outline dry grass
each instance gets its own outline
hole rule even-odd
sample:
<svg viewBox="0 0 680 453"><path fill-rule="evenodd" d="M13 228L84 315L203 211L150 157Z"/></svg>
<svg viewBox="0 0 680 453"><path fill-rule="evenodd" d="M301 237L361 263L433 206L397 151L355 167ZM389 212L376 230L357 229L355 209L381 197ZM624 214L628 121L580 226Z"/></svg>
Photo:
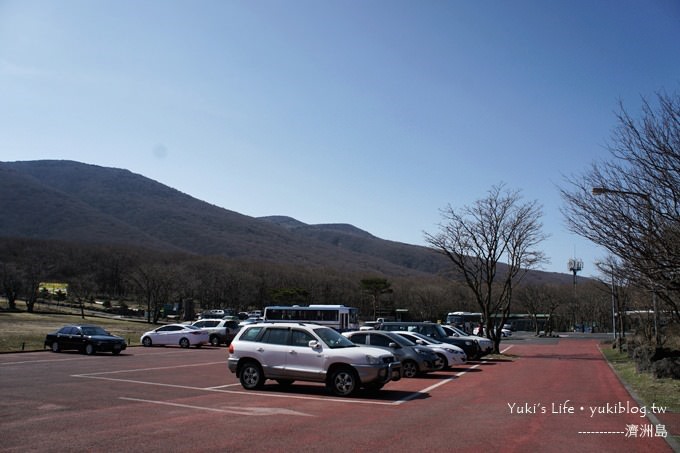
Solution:
<svg viewBox="0 0 680 453"><path fill-rule="evenodd" d="M141 334L156 327L150 324L143 322L88 316L84 319L79 315L64 313L47 313L43 312L29 313L24 311L12 312L6 311L6 302L0 300L0 352L10 352L38 350L42 350L46 334L56 330L64 325L79 323L95 324L101 326L113 334L123 337L131 345L138 345Z"/></svg>
<svg viewBox="0 0 680 453"><path fill-rule="evenodd" d="M638 395L645 405L650 406L654 403L658 406L666 406L670 412L676 413L680 412L680 380L667 378L668 379L656 379L651 374L646 372L638 373L634 361L624 354L610 347L602 347L601 350L620 378L624 382Z"/></svg>

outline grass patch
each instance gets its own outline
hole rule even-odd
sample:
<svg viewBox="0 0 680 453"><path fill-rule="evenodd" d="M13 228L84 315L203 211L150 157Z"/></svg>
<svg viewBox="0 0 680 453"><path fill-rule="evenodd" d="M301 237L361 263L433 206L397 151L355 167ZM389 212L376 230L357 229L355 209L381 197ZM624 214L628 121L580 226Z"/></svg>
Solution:
<svg viewBox="0 0 680 453"><path fill-rule="evenodd" d="M666 406L670 412L676 413L680 412L680 380L670 379L671 378L659 379L646 372L638 373L636 369L636 364L628 355L610 347L603 347L601 349L605 357L612 366L620 379L630 387L637 395L642 400L641 403L649 407L654 403L658 406Z"/></svg>
<svg viewBox="0 0 680 453"><path fill-rule="evenodd" d="M36 313L0 311L0 352L11 352L39 350L43 349L45 337L48 333L52 332L67 324L85 323L99 325L113 334L120 336L125 339L129 346L138 345L141 334L158 326L142 322L87 316L83 319L80 315L75 315L64 313Z"/></svg>

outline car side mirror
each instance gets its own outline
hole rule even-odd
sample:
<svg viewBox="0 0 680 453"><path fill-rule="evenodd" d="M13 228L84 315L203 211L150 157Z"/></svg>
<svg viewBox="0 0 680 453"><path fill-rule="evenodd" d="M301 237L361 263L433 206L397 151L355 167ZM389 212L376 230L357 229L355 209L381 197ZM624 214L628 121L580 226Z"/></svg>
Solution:
<svg viewBox="0 0 680 453"><path fill-rule="evenodd" d="M399 347L399 345L398 344L394 342L390 342L388 345L389 348L394 349L398 349Z"/></svg>
<svg viewBox="0 0 680 453"><path fill-rule="evenodd" d="M416 342L416 344L421 345L425 345L426 343L421 339L417 339Z"/></svg>
<svg viewBox="0 0 680 453"><path fill-rule="evenodd" d="M310 348L315 349L320 349L321 347L321 346L317 340L310 340L308 344Z"/></svg>

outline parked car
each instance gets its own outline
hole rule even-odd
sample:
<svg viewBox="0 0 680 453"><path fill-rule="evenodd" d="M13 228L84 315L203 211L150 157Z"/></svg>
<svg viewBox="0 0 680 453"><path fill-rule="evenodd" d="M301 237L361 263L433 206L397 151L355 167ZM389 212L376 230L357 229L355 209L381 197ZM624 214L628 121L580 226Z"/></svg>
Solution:
<svg viewBox="0 0 680 453"><path fill-rule="evenodd" d="M143 345L147 347L159 345L178 345L184 348L188 348L192 346L199 348L203 345L209 343L209 333L193 325L179 324L168 324L147 332L142 335L140 340Z"/></svg>
<svg viewBox="0 0 680 453"><path fill-rule="evenodd" d="M444 361L430 349L420 346L392 332L388 332L376 330L370 331L362 331L346 332L342 334L356 344L361 345L368 345L385 349L391 352L398 357L402 364L402 375L409 378L416 377L417 375L442 369L444 366Z"/></svg>
<svg viewBox="0 0 680 453"><path fill-rule="evenodd" d="M493 342L489 339L485 337L477 335L478 336L471 336L466 333L462 330L456 327L452 326L441 326L447 333L450 338L473 338L479 344L481 352L480 357L492 353L494 348Z"/></svg>
<svg viewBox="0 0 680 453"><path fill-rule="evenodd" d="M476 360L482 355L480 346L476 339L480 337L458 337L448 336L441 324L429 322L385 322L381 324L380 329L391 331L400 331L417 332L440 341L460 347L465 353L469 360Z"/></svg>
<svg viewBox="0 0 680 453"><path fill-rule="evenodd" d="M229 309L209 309L211 310L206 310L202 312L198 315L198 320L205 319L238 319L233 310Z"/></svg>
<svg viewBox="0 0 680 453"><path fill-rule="evenodd" d="M238 324L238 327L241 328L245 326L253 324L260 323L264 321L262 318L253 318L249 317L240 321Z"/></svg>
<svg viewBox="0 0 680 453"><path fill-rule="evenodd" d="M223 344L229 345L235 336L239 329L239 322L231 319L201 319L190 324L209 333L209 341L211 345L216 346Z"/></svg>
<svg viewBox="0 0 680 453"><path fill-rule="evenodd" d="M94 354L98 352L110 352L115 355L126 349L127 345L123 338L111 334L101 327L96 325L82 324L84 325L67 325L52 333L47 334L44 343L44 347L49 347L54 352L59 352L63 350L78 350L88 355Z"/></svg>
<svg viewBox="0 0 680 453"><path fill-rule="evenodd" d="M467 357L464 351L460 348L454 345L442 342L430 337L415 332L397 331L395 333L407 339L416 344L422 345L431 349L444 361L444 368L449 368L458 365L465 364L467 361Z"/></svg>
<svg viewBox="0 0 680 453"><path fill-rule="evenodd" d="M401 364L396 356L379 348L359 347L333 329L315 324L303 323L254 323L243 327L232 341L229 347L228 367L239 379L242 386L246 389L257 389L264 385L266 379L273 379L283 386L287 386L298 380L324 383L331 392L339 396L350 396L362 387L372 390L378 390L391 380L398 381L401 377Z"/></svg>
<svg viewBox="0 0 680 453"><path fill-rule="evenodd" d="M501 330L501 336L504 337L508 337L512 335L512 331L511 330L504 327ZM473 334L479 336L484 336L485 329L480 329L480 327L475 327L473 330Z"/></svg>

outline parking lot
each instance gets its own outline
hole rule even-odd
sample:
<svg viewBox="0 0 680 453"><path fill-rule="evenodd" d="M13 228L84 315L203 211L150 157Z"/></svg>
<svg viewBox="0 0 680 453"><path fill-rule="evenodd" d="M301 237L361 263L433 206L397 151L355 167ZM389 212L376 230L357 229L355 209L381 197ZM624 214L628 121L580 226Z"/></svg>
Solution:
<svg viewBox="0 0 680 453"><path fill-rule="evenodd" d="M350 451L476 451L500 448L511 451L571 451L576 448L588 451L673 451L655 423L632 409L636 404L601 357L595 340L562 339L558 340L505 342L506 359L484 360L422 377L391 382L378 394L360 393L354 398L340 398L330 395L321 384L297 383L286 389L269 380L261 391L245 391L226 367L227 348L204 347L200 349L160 348L130 348L118 356L41 352L0 355L0 383L4 395L0 404L2 451L56 451L65 449L88 451ZM625 411L597 413L601 407L628 407ZM630 435L634 425L638 436Z"/></svg>

